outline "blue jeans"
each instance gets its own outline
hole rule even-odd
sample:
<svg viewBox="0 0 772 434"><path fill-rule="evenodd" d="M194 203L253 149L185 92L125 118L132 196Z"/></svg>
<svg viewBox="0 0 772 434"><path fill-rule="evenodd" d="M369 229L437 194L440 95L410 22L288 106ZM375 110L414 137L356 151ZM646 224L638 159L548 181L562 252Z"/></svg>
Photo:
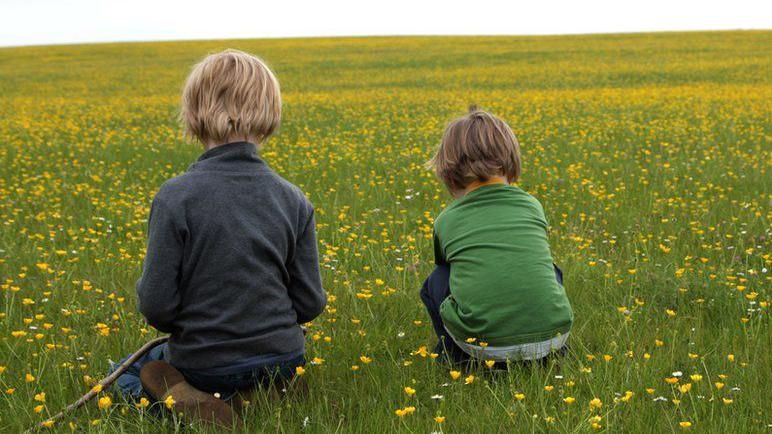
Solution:
<svg viewBox="0 0 772 434"><path fill-rule="evenodd" d="M455 342L445 328L440 313L440 306L445 299L450 295L450 264L437 265L434 270L424 282L420 292L420 296L431 319L433 327L438 338L438 342L433 351L438 354L450 363L455 364L467 363L471 361L471 356L462 350ZM562 285L563 283L563 273L557 265L553 264L557 281Z"/></svg>
<svg viewBox="0 0 772 434"><path fill-rule="evenodd" d="M229 400L239 391L268 385L274 382L289 381L294 377L296 367L305 365L305 359L303 354L286 359L282 359L264 364L258 363L247 369L237 372L225 374L215 371L183 369L177 368L183 375L188 383L198 389L212 394L219 393L222 399ZM131 399L139 399L145 394L140 381L140 371L145 364L151 361L164 360L164 352L168 344L164 343L152 349L135 363L115 381L122 394ZM110 372L114 371L125 359L111 367ZM276 360L276 356L270 359Z"/></svg>

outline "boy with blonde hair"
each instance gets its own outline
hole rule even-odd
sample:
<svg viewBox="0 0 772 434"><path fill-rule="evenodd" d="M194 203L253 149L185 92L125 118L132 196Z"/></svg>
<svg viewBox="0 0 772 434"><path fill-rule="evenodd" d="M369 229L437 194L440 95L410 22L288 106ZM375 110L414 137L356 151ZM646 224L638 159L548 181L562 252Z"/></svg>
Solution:
<svg viewBox="0 0 772 434"><path fill-rule="evenodd" d="M304 333L300 326L321 314L327 301L320 277L313 207L301 190L273 172L258 155L258 147L277 129L281 116L280 86L273 73L259 58L240 51L228 50L207 57L194 67L187 80L182 97L181 117L186 133L203 144L205 151L183 174L164 183L155 196L150 210L147 250L142 275L137 284L138 308L151 326L170 335L168 344L156 348L117 381L122 391L137 398L146 393L156 400L172 403L174 411L227 425L235 418L226 402L239 391L290 380L304 361Z"/></svg>
<svg viewBox="0 0 772 434"><path fill-rule="evenodd" d="M436 219L434 225L434 251L436 268L423 284L421 295L439 339L435 352L443 354L453 363L481 360L500 362L511 360L537 360L565 347L574 316L562 284L562 273L553 262L547 238L547 222L541 204L532 196L513 184L521 174L520 148L515 135L506 123L491 114L472 107L468 114L451 122L446 129L438 150L429 163L455 199Z"/></svg>

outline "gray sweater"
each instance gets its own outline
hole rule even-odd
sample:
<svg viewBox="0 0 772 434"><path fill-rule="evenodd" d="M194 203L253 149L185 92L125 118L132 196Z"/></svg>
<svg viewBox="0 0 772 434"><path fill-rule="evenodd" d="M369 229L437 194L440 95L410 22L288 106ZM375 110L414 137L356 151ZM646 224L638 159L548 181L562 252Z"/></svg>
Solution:
<svg viewBox="0 0 772 434"><path fill-rule="evenodd" d="M300 189L277 175L259 158L254 143L238 142L216 147L206 152L183 174L164 183L154 198L150 212L147 249L142 276L137 283L138 307L151 326L170 334L167 356L170 363L180 368L201 369L226 366L263 354L281 354L302 351L305 339L300 325L317 317L325 308L326 296L321 284L313 208Z"/></svg>

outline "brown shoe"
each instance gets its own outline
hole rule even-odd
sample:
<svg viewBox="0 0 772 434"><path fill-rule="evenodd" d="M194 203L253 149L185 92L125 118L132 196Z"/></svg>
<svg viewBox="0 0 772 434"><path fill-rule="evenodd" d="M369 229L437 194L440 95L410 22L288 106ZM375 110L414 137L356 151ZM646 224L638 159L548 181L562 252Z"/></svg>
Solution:
<svg viewBox="0 0 772 434"><path fill-rule="evenodd" d="M153 361L144 365L140 372L140 378L143 389L155 400L161 402L170 402L172 406L171 410L178 414L181 413L184 420L188 422L202 421L228 427L232 427L238 419L228 404L212 395L199 390L195 388L185 381L184 377L174 366L162 361Z"/></svg>

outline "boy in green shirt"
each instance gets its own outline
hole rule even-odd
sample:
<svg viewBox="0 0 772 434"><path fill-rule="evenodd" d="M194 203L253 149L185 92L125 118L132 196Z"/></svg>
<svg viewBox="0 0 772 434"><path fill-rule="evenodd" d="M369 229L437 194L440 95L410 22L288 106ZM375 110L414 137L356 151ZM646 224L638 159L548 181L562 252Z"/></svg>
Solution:
<svg viewBox="0 0 772 434"><path fill-rule="evenodd" d="M468 114L454 121L447 127L438 151L429 163L456 200L436 218L434 226L434 247L436 268L423 285L421 297L430 315L439 340L435 353L445 354L453 362L465 362L473 358L500 362L508 360L537 360L565 347L574 316L562 284L562 272L554 265L548 243L546 219L541 204L532 196L512 184L520 175L520 154L518 142L509 126L497 117L473 107Z"/></svg>

